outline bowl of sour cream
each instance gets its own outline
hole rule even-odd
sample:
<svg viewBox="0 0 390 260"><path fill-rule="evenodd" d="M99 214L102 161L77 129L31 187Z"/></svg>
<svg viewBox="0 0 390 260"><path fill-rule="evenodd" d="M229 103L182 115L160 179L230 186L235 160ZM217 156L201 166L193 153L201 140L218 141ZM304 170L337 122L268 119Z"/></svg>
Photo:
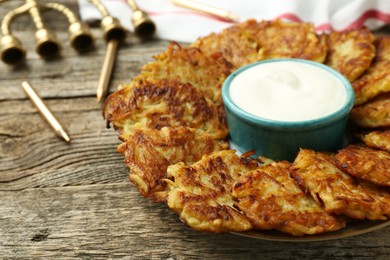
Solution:
<svg viewBox="0 0 390 260"><path fill-rule="evenodd" d="M222 88L222 96L225 108L231 141L241 153L251 150L255 150L255 156L264 156L276 160L293 160L300 148L307 148L319 151L334 151L342 147L348 115L354 103L354 91L348 80L338 72L328 66L312 61L297 59L273 59L254 63L241 68L231 74L225 81Z"/></svg>

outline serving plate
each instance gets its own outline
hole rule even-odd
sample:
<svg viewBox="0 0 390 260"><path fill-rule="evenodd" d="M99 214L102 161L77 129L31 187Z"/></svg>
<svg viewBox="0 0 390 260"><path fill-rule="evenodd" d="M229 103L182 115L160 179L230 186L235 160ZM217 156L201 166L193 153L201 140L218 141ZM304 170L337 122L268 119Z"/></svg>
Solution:
<svg viewBox="0 0 390 260"><path fill-rule="evenodd" d="M361 221L356 221L348 223L346 227L337 231L320 234L316 235L294 236L283 233L279 231L272 230L268 231L259 231L237 232L231 232L234 234L241 236L258 239L274 241L297 242L307 242L322 241L338 239L350 237L367 233L375 231L381 229L390 225L390 220L382 221L373 221L363 220Z"/></svg>

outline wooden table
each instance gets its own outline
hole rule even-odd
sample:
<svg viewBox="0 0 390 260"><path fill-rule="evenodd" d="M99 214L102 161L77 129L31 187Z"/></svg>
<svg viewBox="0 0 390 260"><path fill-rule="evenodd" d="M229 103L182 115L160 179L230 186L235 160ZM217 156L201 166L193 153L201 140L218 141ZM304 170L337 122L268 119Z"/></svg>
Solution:
<svg viewBox="0 0 390 260"><path fill-rule="evenodd" d="M277 242L247 238L231 234L210 234L193 231L181 223L177 215L161 204L155 204L139 195L136 189L127 179L128 169L124 164L122 155L116 153L116 147L120 143L114 130L106 128L106 123L102 117L102 105L96 102L96 87L106 47L98 28L92 30L96 37L96 48L86 53L80 54L71 49L67 40L67 26L65 18L47 12L48 27L55 29L63 44L62 57L48 61L41 60L34 50L33 34L35 29L28 16L17 18L12 28L28 50L26 63L17 67L10 67L0 63L0 258L36 258L106 258L123 257L135 259L184 259L195 258L204 259L273 258L286 259L291 258L338 259L351 257L385 259L390 255L390 227L366 234L344 239L305 243ZM152 54L163 52L169 42L160 41L142 42L130 36L120 50L110 89L112 93L118 84L129 82L132 77L138 74L141 65L150 60ZM69 133L72 140L70 145L58 138L49 128L20 87L21 80L29 80L35 87ZM14 0L0 5L0 18L8 10L24 2L20 0ZM77 11L76 1L62 0L68 6Z"/></svg>

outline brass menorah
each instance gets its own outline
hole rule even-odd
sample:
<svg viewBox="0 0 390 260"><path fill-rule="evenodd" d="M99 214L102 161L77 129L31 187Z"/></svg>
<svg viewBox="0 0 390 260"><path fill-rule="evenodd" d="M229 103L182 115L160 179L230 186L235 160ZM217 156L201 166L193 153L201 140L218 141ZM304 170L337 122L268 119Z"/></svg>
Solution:
<svg viewBox="0 0 390 260"><path fill-rule="evenodd" d="M0 30L2 36L0 39L0 59L5 63L11 65L17 64L25 59L26 51L19 39L12 34L10 26L15 17L26 14L30 15L36 27L35 37L36 45L36 52L43 58L49 58L58 54L61 48L61 45L54 32L46 28L41 15L40 11L53 10L65 15L69 23L69 38L71 46L78 51L84 51L90 48L94 41L94 39L87 24L81 22L71 10L62 4L52 2L41 4L36 0L26 0L25 4L10 11L3 17ZM108 11L99 0L89 0L96 6L103 16L101 26L105 40L108 42L112 40L124 40L126 32L117 19L109 15ZM155 31L155 25L145 12L141 11L137 6L134 0L127 0L127 2L133 10L133 14L131 20L134 26L134 31L137 36L144 38L151 36ZM8 0L0 0L1 3Z"/></svg>
<svg viewBox="0 0 390 260"><path fill-rule="evenodd" d="M20 62L24 60L26 55L26 51L22 45L21 41L11 33L10 25L15 17L25 14L29 14L34 22L36 29L35 35L36 51L42 58L48 58L57 55L61 49L61 45L54 32L45 27L41 14L41 10L54 10L64 15L67 19L69 23L69 38L71 46L78 51L83 51L89 48L93 44L94 40L88 26L84 23L80 21L77 17L70 9L63 5L58 3L49 3L41 4L34 0L26 0L25 4L10 11L4 16L1 24L0 53L0 58L4 63L12 65Z"/></svg>
<svg viewBox="0 0 390 260"><path fill-rule="evenodd" d="M53 10L65 15L70 25L68 29L71 46L78 51L83 51L89 48L93 44L94 40L87 24L81 22L71 10L62 4L52 2L43 4L38 3L38 0L26 0L25 4L10 11L4 16L0 28L2 36L0 39L0 57L3 62L10 65L16 64L24 60L26 55L26 51L23 47L21 41L11 33L10 25L15 17L28 13L31 17L36 27L35 37L36 47L36 52L43 58L49 58L58 54L61 48L61 45L54 32L48 29L44 25L43 20L40 12L46 10ZM115 61L117 51L120 43L125 39L127 31L120 23L118 19L110 15L105 6L98 0L89 0L98 9L102 16L100 24L103 32L103 36L107 43L107 49L97 90L97 97L99 102L105 97L110 77ZM133 23L135 35L142 38L148 38L154 34L156 27L154 23L145 12L139 9L134 0L126 0L133 11L131 22ZM0 0L1 3L8 0Z"/></svg>

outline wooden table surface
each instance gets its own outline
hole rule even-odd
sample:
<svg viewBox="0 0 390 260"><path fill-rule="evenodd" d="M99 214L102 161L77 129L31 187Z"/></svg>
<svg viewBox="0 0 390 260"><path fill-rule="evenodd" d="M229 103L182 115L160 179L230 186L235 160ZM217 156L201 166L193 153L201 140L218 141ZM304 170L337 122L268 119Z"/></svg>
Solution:
<svg viewBox="0 0 390 260"><path fill-rule="evenodd" d="M128 169L123 162L123 156L115 151L120 142L114 129L106 129L106 123L102 117L102 105L96 102L96 88L105 50L105 44L98 28L92 29L96 39L96 48L86 53L80 54L71 49L67 40L67 24L64 18L49 12L44 15L48 26L56 31L63 45L61 58L48 61L42 60L34 51L33 35L35 28L28 16L18 17L11 27L28 50L26 63L13 68L0 63L0 258L104 258L122 257L136 259L238 259L271 258L286 259L290 258L333 259L353 258L382 259L390 257L390 227L354 237L328 241L300 243L268 241L243 237L232 234L212 234L196 232L185 226L165 205L153 203L141 196L127 178ZM151 55L164 51L169 42L157 41L141 42L130 35L120 50L110 89L112 93L118 84L129 82L132 77L138 74L141 65L151 60ZM72 140L69 145L56 136L50 129L22 90L20 84L24 80L30 80L71 136ZM13 0L0 5L0 19L9 10L25 2L20 0ZM77 11L76 1L58 0Z"/></svg>

